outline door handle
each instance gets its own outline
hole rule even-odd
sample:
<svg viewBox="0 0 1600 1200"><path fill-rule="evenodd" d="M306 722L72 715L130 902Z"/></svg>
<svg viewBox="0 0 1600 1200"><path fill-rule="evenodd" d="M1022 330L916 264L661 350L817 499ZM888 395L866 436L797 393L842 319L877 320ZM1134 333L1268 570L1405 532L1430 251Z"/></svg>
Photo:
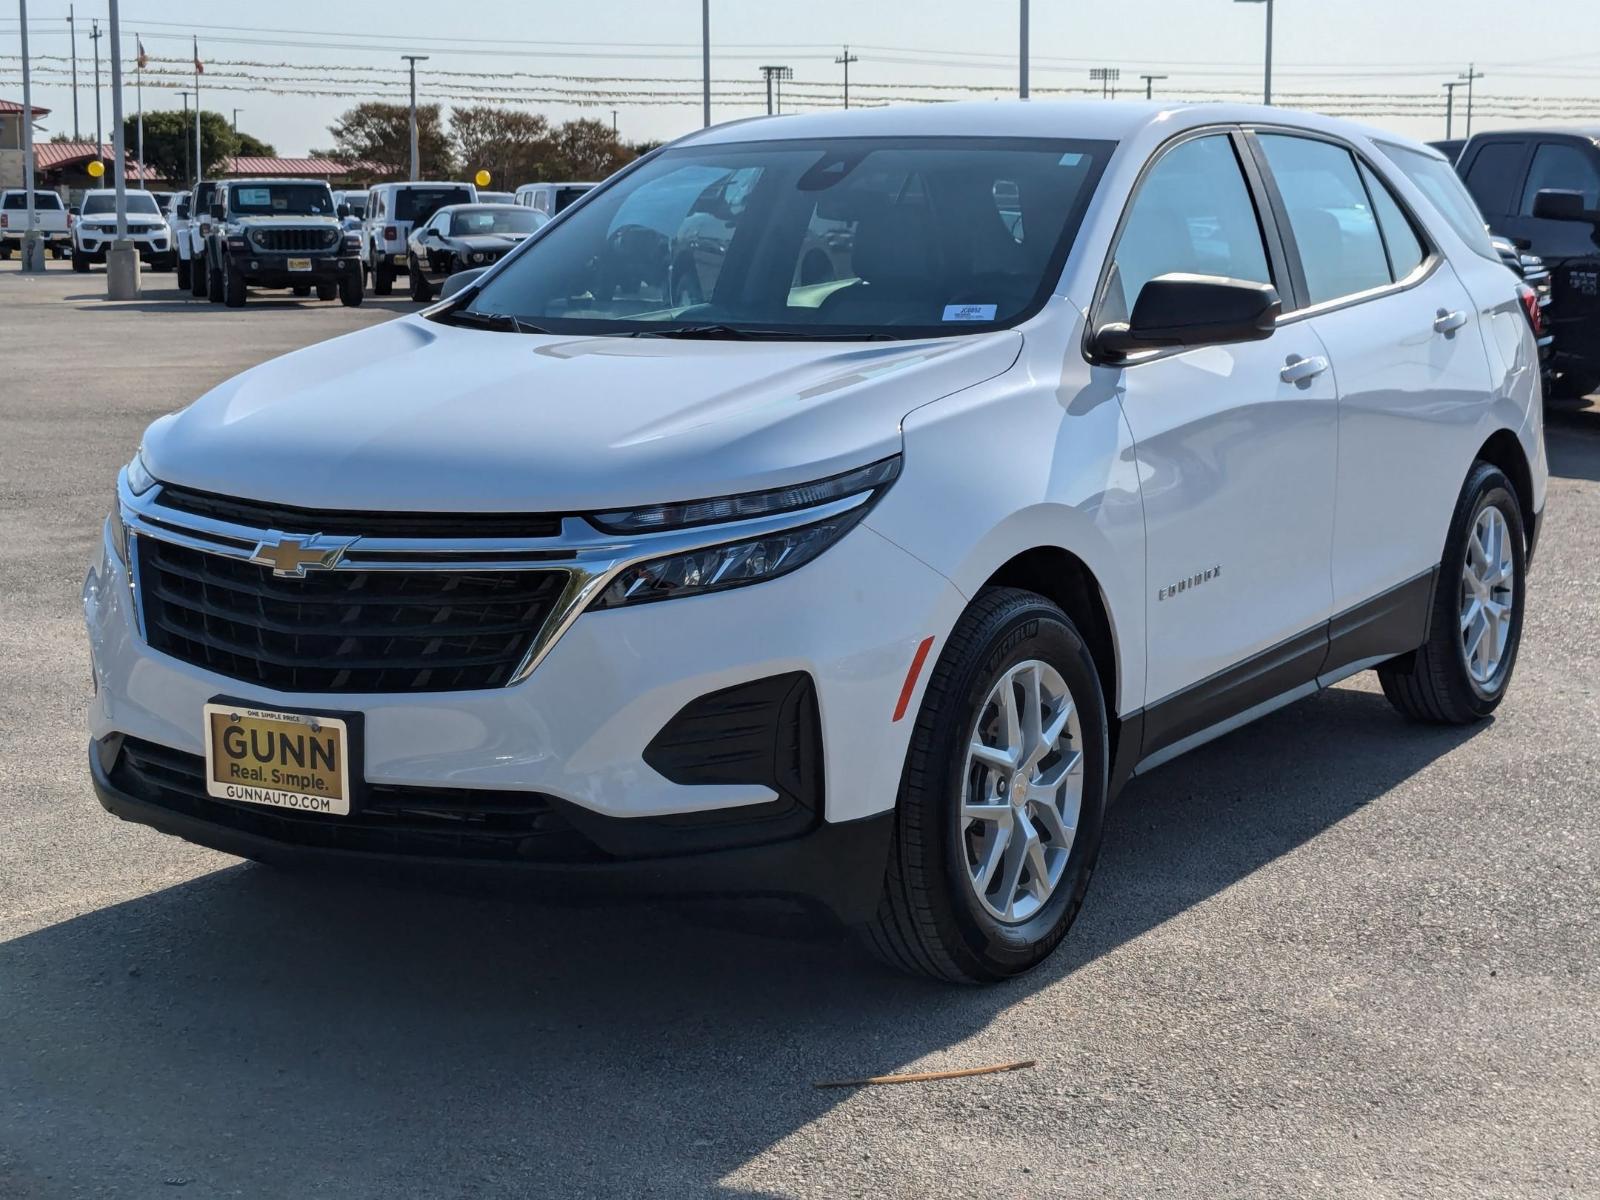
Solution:
<svg viewBox="0 0 1600 1200"><path fill-rule="evenodd" d="M1329 366L1328 360L1321 356L1302 357L1297 355L1291 355L1280 372L1280 377L1284 383L1299 385L1306 384L1327 370Z"/></svg>
<svg viewBox="0 0 1600 1200"><path fill-rule="evenodd" d="M1451 311L1440 308L1432 325L1435 332L1448 335L1463 327L1467 323L1468 317L1464 311Z"/></svg>

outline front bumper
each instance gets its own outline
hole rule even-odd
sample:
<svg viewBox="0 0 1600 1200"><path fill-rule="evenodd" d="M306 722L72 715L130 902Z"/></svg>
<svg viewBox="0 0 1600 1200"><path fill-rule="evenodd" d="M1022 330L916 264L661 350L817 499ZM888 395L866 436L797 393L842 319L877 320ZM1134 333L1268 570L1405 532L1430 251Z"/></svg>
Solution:
<svg viewBox="0 0 1600 1200"><path fill-rule="evenodd" d="M278 253L248 248L244 250L228 250L228 260L250 285L273 288L310 284L336 282L347 276L361 277L361 261L356 255L338 252ZM307 264L304 269L291 269L290 260L301 261Z"/></svg>
<svg viewBox="0 0 1600 1200"><path fill-rule="evenodd" d="M148 262L166 258L173 253L171 243L167 236L163 234L150 236L130 236L128 242L133 249L137 250L142 260ZM77 253L92 262L101 263L105 261L106 253L116 240L114 233L102 236L79 233L75 247Z"/></svg>

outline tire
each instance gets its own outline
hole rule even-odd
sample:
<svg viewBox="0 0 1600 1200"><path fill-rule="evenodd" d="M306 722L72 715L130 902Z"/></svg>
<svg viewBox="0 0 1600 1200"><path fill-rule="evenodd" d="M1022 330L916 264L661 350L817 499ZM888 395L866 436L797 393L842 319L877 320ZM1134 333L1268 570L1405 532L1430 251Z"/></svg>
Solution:
<svg viewBox="0 0 1600 1200"><path fill-rule="evenodd" d="M1600 390L1600 371L1589 370L1562 371L1555 379L1553 393L1556 397L1564 399L1583 399Z"/></svg>
<svg viewBox="0 0 1600 1200"><path fill-rule="evenodd" d="M179 257L176 265L177 285L180 289L187 289L191 287L191 265L190 260Z"/></svg>
<svg viewBox="0 0 1600 1200"><path fill-rule="evenodd" d="M1484 719L1498 707L1509 685L1519 648L1526 591L1525 580L1527 548L1523 515L1513 486L1497 467L1478 461L1469 474L1453 516L1431 608L1428 640L1416 651L1379 666L1378 673L1385 696L1404 716L1420 722L1463 725ZM1493 638L1495 629L1481 617L1463 630L1463 609L1471 600L1464 573L1482 515L1489 509L1496 509L1503 524L1505 549L1509 551L1511 587L1504 643L1492 672L1480 679L1469 666L1466 642L1471 637Z"/></svg>
<svg viewBox="0 0 1600 1200"><path fill-rule="evenodd" d="M391 294L395 275L393 264L388 262L376 262L372 268L373 280L373 291L375 295L385 296Z"/></svg>
<svg viewBox="0 0 1600 1200"><path fill-rule="evenodd" d="M206 257L202 256L191 258L191 295L197 298L207 298L209 269Z"/></svg>
<svg viewBox="0 0 1600 1200"><path fill-rule="evenodd" d="M334 300L338 293L338 286L336 282L329 281L325 282L318 282L315 287L316 300L324 302Z"/></svg>
<svg viewBox="0 0 1600 1200"><path fill-rule="evenodd" d="M298 284L292 286L292 294L298 298L305 298L311 296L311 286L308 284Z"/></svg>
<svg viewBox="0 0 1600 1200"><path fill-rule="evenodd" d="M71 258L72 268L75 272L82 273L88 273L90 266L87 257L82 254L74 247L71 253Z"/></svg>
<svg viewBox="0 0 1600 1200"><path fill-rule="evenodd" d="M413 301L424 303L430 302L433 298L432 290L422 273L414 258L408 264L408 270L410 297Z"/></svg>
<svg viewBox="0 0 1600 1200"><path fill-rule="evenodd" d="M223 269L222 296L224 304L231 308L243 307L246 302L247 288L245 277L231 260L224 263Z"/></svg>
<svg viewBox="0 0 1600 1200"><path fill-rule="evenodd" d="M876 914L862 931L868 946L890 966L952 982L991 982L1018 975L1043 961L1062 940L1079 911L1099 855L1106 802L1109 755L1105 703L1096 666L1080 633L1061 609L1034 593L1007 588L983 590L959 620L932 672L908 747L882 895ZM1075 704L1081 795L1076 826L1056 884L1034 911L1010 922L996 916L968 873L972 836L999 837L998 827L961 816L965 789L980 786L994 813L1037 811L1030 806L1017 809L1003 772L969 762L967 746L986 729L994 711L991 701L1009 672L1030 661L1054 671ZM1048 755L1041 764L1052 771L1064 761ZM1006 846L1027 844L1010 841L1019 828L1012 823ZM994 873L998 881L1010 860ZM989 792L996 781L1005 791Z"/></svg>
<svg viewBox="0 0 1600 1200"><path fill-rule="evenodd" d="M225 303L225 281L222 267L212 262L208 254L207 258L206 283L206 292L208 300L213 303L220 304Z"/></svg>
<svg viewBox="0 0 1600 1200"><path fill-rule="evenodd" d="M347 307L359 307L364 300L364 279L361 273L352 272L341 277L338 286L340 304Z"/></svg>
<svg viewBox="0 0 1600 1200"><path fill-rule="evenodd" d="M0 243L0 261L8 261L11 257L12 251L9 243Z"/></svg>
<svg viewBox="0 0 1600 1200"><path fill-rule="evenodd" d="M60 244L57 244L52 247L52 256L57 261L65 260L68 256L68 249Z"/></svg>

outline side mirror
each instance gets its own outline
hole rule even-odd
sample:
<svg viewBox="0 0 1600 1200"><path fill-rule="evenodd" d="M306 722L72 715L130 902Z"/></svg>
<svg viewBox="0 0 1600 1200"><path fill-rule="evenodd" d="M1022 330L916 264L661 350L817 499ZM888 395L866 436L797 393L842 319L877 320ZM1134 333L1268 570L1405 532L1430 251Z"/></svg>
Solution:
<svg viewBox="0 0 1600 1200"><path fill-rule="evenodd" d="M1186 348L1263 340L1273 335L1281 309L1281 298L1271 285L1214 276L1172 273L1148 281L1139 293L1129 322L1106 325L1096 332L1093 345L1097 353L1117 358L1159 348L1181 347Z"/></svg>
<svg viewBox="0 0 1600 1200"><path fill-rule="evenodd" d="M490 268L478 267L454 273L446 278L441 285L439 295L440 300L447 299L459 293L471 285Z"/></svg>
<svg viewBox="0 0 1600 1200"><path fill-rule="evenodd" d="M213 201L209 210L212 219L221 220L225 217L226 210L225 205L222 201Z"/></svg>
<svg viewBox="0 0 1600 1200"><path fill-rule="evenodd" d="M351 215L350 205L342 203L336 206L336 216L341 219L345 219Z"/></svg>
<svg viewBox="0 0 1600 1200"><path fill-rule="evenodd" d="M1535 194L1532 216L1539 219L1574 222L1581 221L1595 221L1596 214L1585 210L1583 193L1575 190L1561 189L1541 189Z"/></svg>

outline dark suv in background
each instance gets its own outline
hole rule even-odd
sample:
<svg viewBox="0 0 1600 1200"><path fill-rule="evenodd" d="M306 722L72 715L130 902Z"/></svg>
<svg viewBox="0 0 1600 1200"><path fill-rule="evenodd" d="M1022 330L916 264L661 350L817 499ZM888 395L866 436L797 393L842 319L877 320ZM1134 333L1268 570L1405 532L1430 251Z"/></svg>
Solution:
<svg viewBox="0 0 1600 1200"><path fill-rule="evenodd" d="M1600 143L1600 126L1580 129L1520 130L1475 135L1462 150L1455 166L1494 232L1542 259L1551 272L1554 394L1580 398L1600 389Z"/></svg>

